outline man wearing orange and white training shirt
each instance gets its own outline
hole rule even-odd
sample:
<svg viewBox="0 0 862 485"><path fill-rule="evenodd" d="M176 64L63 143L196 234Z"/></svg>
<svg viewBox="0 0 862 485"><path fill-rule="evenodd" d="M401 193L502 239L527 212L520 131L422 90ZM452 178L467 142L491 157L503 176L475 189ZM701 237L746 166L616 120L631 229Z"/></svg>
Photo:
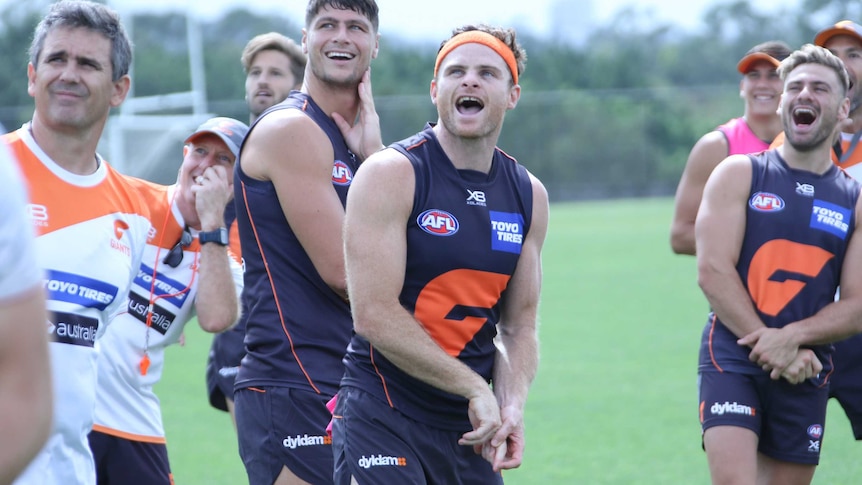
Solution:
<svg viewBox="0 0 862 485"><path fill-rule="evenodd" d="M93 430L90 434L90 445L95 458L98 483L104 485L171 485L172 481L159 402L152 388L162 376L165 348L178 341L185 325L196 312L201 327L207 332L221 332L233 325L238 317L238 296L242 290L242 269L238 258L229 253L227 230L224 226L225 207L233 196L233 166L248 127L235 119L218 117L207 120L187 138L177 183L168 187L134 179L150 209L153 228L145 252L143 262L129 293L125 311L113 319L99 345L98 389Z"/></svg>
<svg viewBox="0 0 862 485"><path fill-rule="evenodd" d="M121 105L130 87L131 44L115 11L97 3L81 1L55 2L35 30L27 69L29 94L36 99L32 121L2 138L18 159L20 170L28 184L30 220L35 228L37 260L44 271L49 315L46 331L51 335L50 351L54 398L54 425L47 443L15 484L51 485L96 484L94 462L86 439L92 424L96 387L96 339L102 335L111 315L123 304L131 282L139 267L150 225L147 211L136 190L95 152L111 108Z"/></svg>

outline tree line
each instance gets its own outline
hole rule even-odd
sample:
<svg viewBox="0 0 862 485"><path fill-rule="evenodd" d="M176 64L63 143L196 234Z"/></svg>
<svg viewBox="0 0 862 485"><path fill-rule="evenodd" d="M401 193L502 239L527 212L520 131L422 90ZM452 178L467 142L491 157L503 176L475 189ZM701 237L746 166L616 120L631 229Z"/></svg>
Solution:
<svg viewBox="0 0 862 485"><path fill-rule="evenodd" d="M817 31L843 18L860 20L860 4L841 0L802 0L798 6L785 6L769 14L757 11L747 0L718 2L703 14L701 31L687 32L672 24L644 21L650 13L632 6L621 11L610 25L599 25L577 46L534 33L518 33L529 57L521 80L522 97L518 107L508 114L499 145L544 180L554 200L623 196L668 195L673 191L689 149L702 134L743 111L738 96L736 62L753 45L776 38L796 47L811 41ZM414 133L436 116L427 91L439 42L409 42L384 36L372 68L374 94L386 143ZM203 40L206 93L211 112L245 120L244 77L239 60L244 44L254 35L275 30L299 41L302 27L286 16L262 15L240 8L199 25ZM186 45L186 18L180 14L137 14L124 17L134 44L134 92L137 97L190 90L189 54ZM50 2L44 0L9 4L0 13L0 59L7 68L0 71L0 121L11 130L32 116L32 101L27 94L26 66L33 29Z"/></svg>

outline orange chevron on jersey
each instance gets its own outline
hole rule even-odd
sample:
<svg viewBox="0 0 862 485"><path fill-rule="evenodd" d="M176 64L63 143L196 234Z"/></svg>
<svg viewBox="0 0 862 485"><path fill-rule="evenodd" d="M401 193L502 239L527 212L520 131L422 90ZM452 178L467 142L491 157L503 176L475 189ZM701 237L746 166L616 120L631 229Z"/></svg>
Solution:
<svg viewBox="0 0 862 485"><path fill-rule="evenodd" d="M458 357L465 346L475 338L475 334L484 326L488 319L483 313L496 306L510 279L510 275L467 269L456 269L442 274L428 283L417 298L414 316L431 336L450 356Z"/></svg>

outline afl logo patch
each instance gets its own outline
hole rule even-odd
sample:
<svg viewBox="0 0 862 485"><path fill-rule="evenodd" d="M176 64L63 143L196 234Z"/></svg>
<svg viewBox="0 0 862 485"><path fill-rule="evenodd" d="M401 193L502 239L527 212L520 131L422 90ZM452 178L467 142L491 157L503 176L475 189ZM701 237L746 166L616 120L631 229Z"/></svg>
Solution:
<svg viewBox="0 0 862 485"><path fill-rule="evenodd" d="M748 205L753 209L760 212L775 212L780 211L785 207L785 203L782 198L774 194L766 192L756 192L751 198Z"/></svg>
<svg viewBox="0 0 862 485"><path fill-rule="evenodd" d="M820 439L823 434L823 428L820 424L815 424L808 427L807 432L810 437L814 439Z"/></svg>
<svg viewBox="0 0 862 485"><path fill-rule="evenodd" d="M335 160L332 171L332 183L341 186L347 186L351 184L353 176L352 172L349 166L340 160Z"/></svg>
<svg viewBox="0 0 862 485"><path fill-rule="evenodd" d="M421 213L417 219L417 223L421 229L430 234L437 236L450 236L456 234L459 228L459 224L456 218L451 214L445 211L436 209L430 209Z"/></svg>

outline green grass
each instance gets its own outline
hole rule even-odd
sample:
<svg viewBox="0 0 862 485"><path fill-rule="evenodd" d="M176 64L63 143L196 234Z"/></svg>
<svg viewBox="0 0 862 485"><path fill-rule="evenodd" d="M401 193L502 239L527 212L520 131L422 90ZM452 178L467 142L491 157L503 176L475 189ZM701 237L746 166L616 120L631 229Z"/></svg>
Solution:
<svg viewBox="0 0 862 485"><path fill-rule="evenodd" d="M695 258L672 255L667 239L672 208L670 199L554 204L544 255L544 281L540 323L541 363L526 410L527 444L523 466L504 475L508 484L709 484L706 460L701 447L697 410L696 367L700 333L705 322L707 304L696 284ZM211 337L192 324L187 329L187 346L168 349L166 374L157 391L161 397L174 476L178 485L248 483L236 449L235 431L228 415L210 408L205 395L204 366ZM821 462L813 482L818 485L852 485L862 476L862 444L853 441L847 420L839 406L830 402Z"/></svg>

